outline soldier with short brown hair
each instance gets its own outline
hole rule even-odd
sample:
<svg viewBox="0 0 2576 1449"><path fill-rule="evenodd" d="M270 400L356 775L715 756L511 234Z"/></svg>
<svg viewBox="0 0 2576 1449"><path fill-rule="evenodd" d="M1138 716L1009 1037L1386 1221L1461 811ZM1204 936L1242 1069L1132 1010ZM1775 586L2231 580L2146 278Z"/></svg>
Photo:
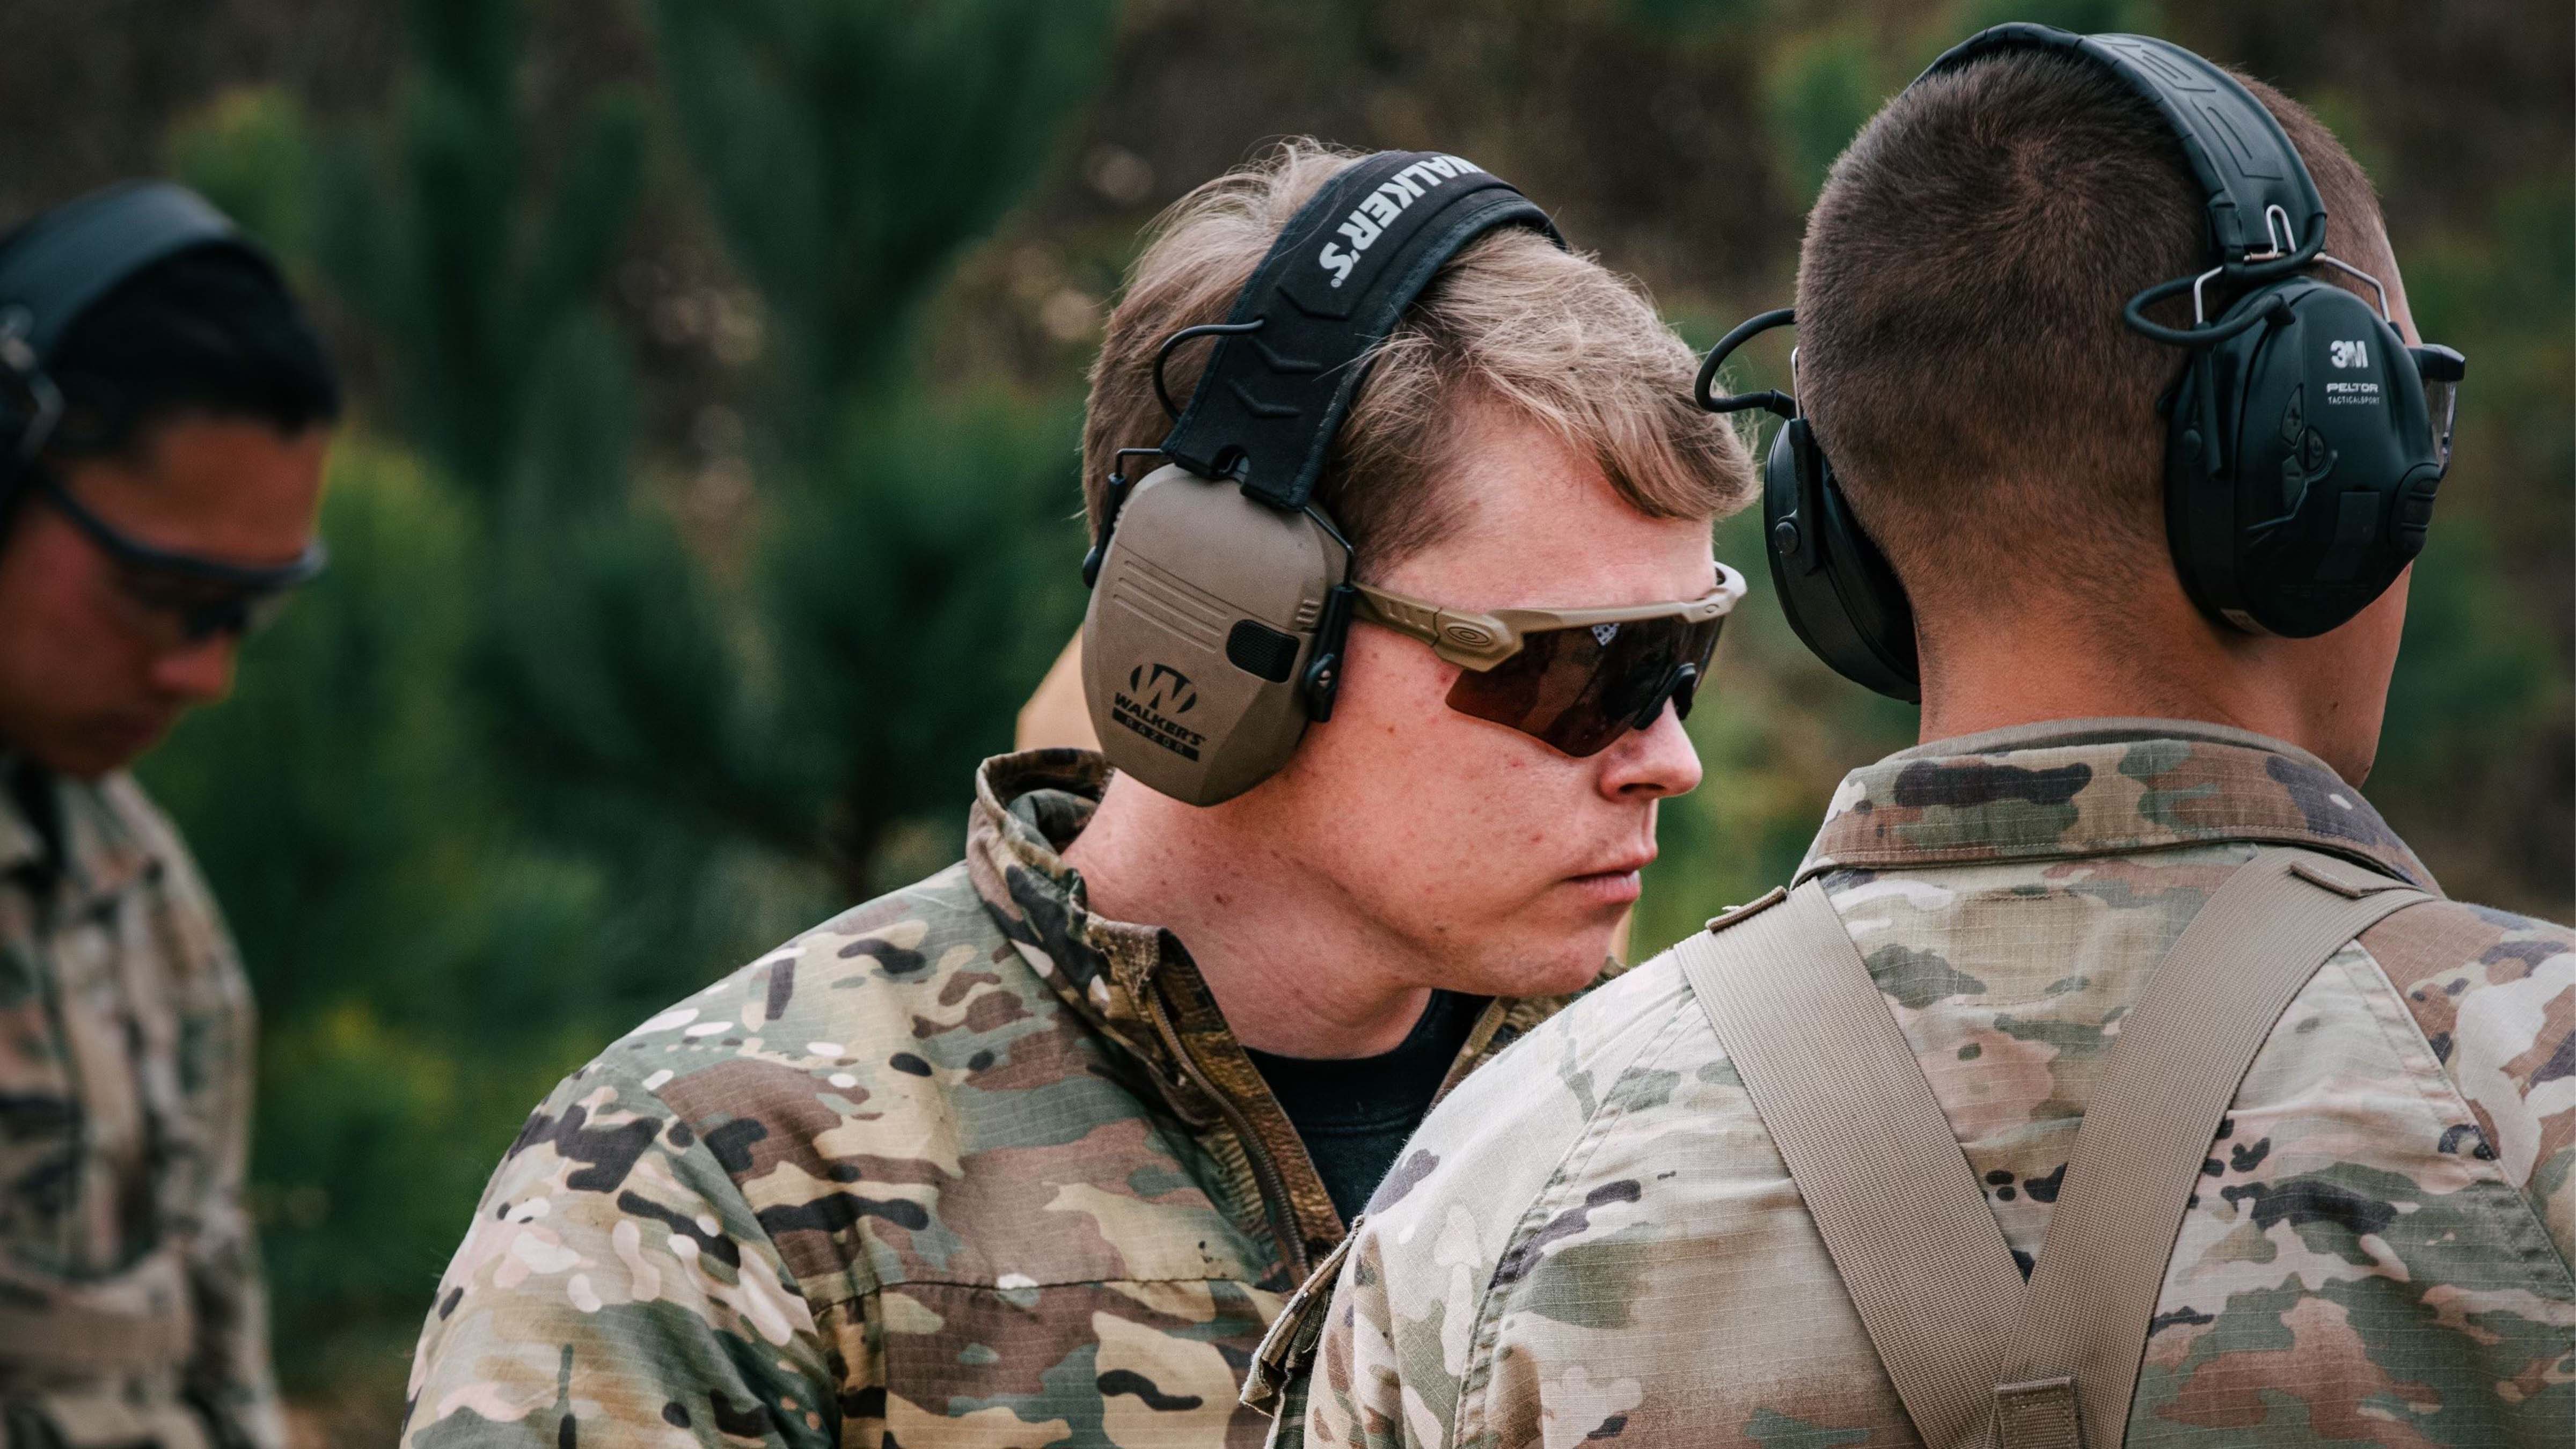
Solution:
<svg viewBox="0 0 2576 1449"><path fill-rule="evenodd" d="M2446 459L2458 355L2420 341L2367 177L2326 128L2284 95L2156 40L2005 26L1957 48L1872 119L1833 168L1808 223L1797 292L1798 394L1766 484L1775 580L1807 642L1853 678L1922 699L1921 744L1846 778L1794 882L1553 1018L1431 1115L1334 1267L1274 1331L1255 1384L1266 1403L1322 1343L1282 1437L1338 1446L1635 1445L2567 1445L2576 1416L2576 942L2564 927L2449 900L2358 790L2376 751L2414 557Z"/></svg>

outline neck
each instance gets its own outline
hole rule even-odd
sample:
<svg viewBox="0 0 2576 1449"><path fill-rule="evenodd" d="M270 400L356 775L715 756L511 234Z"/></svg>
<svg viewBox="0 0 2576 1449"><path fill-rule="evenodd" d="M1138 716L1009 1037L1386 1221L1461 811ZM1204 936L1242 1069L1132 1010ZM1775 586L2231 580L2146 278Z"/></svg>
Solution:
<svg viewBox="0 0 2576 1449"><path fill-rule="evenodd" d="M1429 1000L1435 968L1422 953L1355 908L1346 894L1277 842L1280 833L1263 827L1251 797L1210 808L1187 807L1115 774L1093 819L1063 855L1083 876L1091 909L1101 917L1167 928L1186 945L1241 1045L1291 1057L1340 1058L1375 1055L1399 1045Z"/></svg>
<svg viewBox="0 0 2576 1449"><path fill-rule="evenodd" d="M2051 720L2115 717L2167 718L2228 725L2299 745L2351 774L2336 752L2340 695L2317 699L2285 655L2290 642L2223 631L2190 606L2175 587L2173 599L2134 600L2126 627L2106 631L2100 605L2055 598L2025 598L1927 617L1918 625L1923 657L1923 702L1919 737L1926 742Z"/></svg>

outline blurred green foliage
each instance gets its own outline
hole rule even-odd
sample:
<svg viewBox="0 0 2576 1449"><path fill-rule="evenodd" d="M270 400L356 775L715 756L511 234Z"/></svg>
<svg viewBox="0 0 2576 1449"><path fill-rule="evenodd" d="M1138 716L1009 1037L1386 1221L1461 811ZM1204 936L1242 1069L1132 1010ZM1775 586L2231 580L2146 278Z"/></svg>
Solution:
<svg viewBox="0 0 2576 1449"><path fill-rule="evenodd" d="M517 825L466 679L483 587L471 509L412 455L359 438L338 449L323 520L336 560L309 600L251 645L239 692L225 707L192 717L145 774L211 870L221 902L253 961L265 1027L254 1175L279 1302L281 1342L328 1346L358 1327L356 1352L384 1353L441 1267L459 1203L470 1203L496 1145L595 1031L604 957L594 931L610 881L594 863L543 851ZM478 1139L482 1153L422 1151L456 1133ZM309 1378L344 1366L328 1358L289 1362Z"/></svg>
<svg viewBox="0 0 2576 1449"><path fill-rule="evenodd" d="M2565 915L2568 867L2570 348L2576 219L2564 131L2514 132L2526 91L2464 119L2496 85L2474 64L2431 74L2404 50L2405 7L2371 12L2388 54L2287 43L2343 10L2316 0L2251 14L2203 0L1619 0L1390 0L1373 5L847 0L409 0L379 89L349 100L332 66L199 105L163 141L168 161L276 247L334 325L361 402L325 510L335 569L245 658L237 697L190 720L143 772L195 844L244 944L268 1021L255 1170L289 1380L324 1438L382 1441L399 1411L404 1354L482 1177L543 1088L625 1026L812 919L954 858L974 761L1007 745L1015 710L1079 617L1078 390L1103 304L1152 212L1274 134L1461 150L1516 178L1615 264L1640 270L1697 342L1787 293L1802 210L1856 126L1942 46L1996 19L2161 30L2316 96L2379 172L2422 328L2470 355L2458 468L2415 591L2374 797L2460 894ZM1788 874L1842 772L1912 740L1914 712L1844 685L1800 648L1756 584L1693 723L1709 784L1667 808L1635 940L1651 951ZM1745 517L1720 527L1722 557L1755 560L1759 530ZM1745 365L1784 384L1786 344L1763 343Z"/></svg>
<svg viewBox="0 0 2576 1449"><path fill-rule="evenodd" d="M1079 585L1060 567L1075 415L1063 401L918 394L894 366L920 301L1044 164L1059 117L1094 84L1110 10L1100 3L662 5L674 109L713 215L781 341L764 372L759 512L732 567L638 464L632 348L602 307L644 172L649 117L632 89L607 87L541 168L518 0L420 0L405 12L413 63L375 124L327 141L291 95L270 89L227 96L172 136L170 159L380 339L391 387L338 452L324 525L336 567L284 624L249 650L237 699L189 723L146 773L204 856L254 966L268 1022L257 1171L285 1341L341 1346L283 1360L291 1384L309 1389L400 1353L488 1166L532 1100L617 1030L877 880L889 861L931 870L957 848L960 788L978 758L1008 746L1011 714L1079 614Z"/></svg>
<svg viewBox="0 0 2576 1449"><path fill-rule="evenodd" d="M1786 176L1801 208L1814 199L1836 157L1889 91L1881 76L1879 51L1865 30L1847 29L1817 33L1778 50L1767 86L1771 128L1784 154Z"/></svg>
<svg viewBox="0 0 2576 1449"><path fill-rule="evenodd" d="M528 166L528 117L518 95L522 27L518 0L411 0L405 10L414 61L381 133L333 145L323 155L314 239L318 261L337 293L381 330L401 381L403 431L456 480L485 494L498 493L518 455L538 368L557 359L556 336L595 296L637 199L644 121L638 98L613 92L600 96L581 119L579 139L542 184Z"/></svg>
<svg viewBox="0 0 2576 1449"><path fill-rule="evenodd" d="M809 468L823 463L852 392L875 381L899 354L919 306L961 247L985 234L1051 155L1054 121L1096 84L1114 12L1095 0L984 0L971 4L922 5L901 0L656 0L661 56L670 102L732 256L762 294L782 340L775 420Z"/></svg>

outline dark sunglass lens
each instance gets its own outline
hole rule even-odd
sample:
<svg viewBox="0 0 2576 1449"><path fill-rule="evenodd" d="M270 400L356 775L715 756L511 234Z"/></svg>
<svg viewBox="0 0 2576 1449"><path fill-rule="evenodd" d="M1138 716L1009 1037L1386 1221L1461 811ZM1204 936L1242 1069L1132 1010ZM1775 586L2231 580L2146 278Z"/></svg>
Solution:
<svg viewBox="0 0 2576 1449"><path fill-rule="evenodd" d="M1584 715L1583 701L1593 685L1601 650L1588 630L1552 630L1524 635L1521 651L1490 671L1462 671L1446 698L1451 709L1526 733L1570 753L1580 753L1561 740L1559 733L1569 714Z"/></svg>
<svg viewBox="0 0 2576 1449"><path fill-rule="evenodd" d="M1714 652L1722 632L1724 620L1723 615L1692 625L1691 641L1685 655L1696 667L1697 677L1703 681L1708 677L1713 661Z"/></svg>
<svg viewBox="0 0 2576 1449"><path fill-rule="evenodd" d="M1521 652L1487 673L1463 672L1447 698L1452 709L1530 734L1566 754L1582 758L1599 752L1631 728L1650 728L1667 698L1676 698L1682 709L1713 651L1719 620L1694 624L1675 617L1611 625L1577 626L1526 634Z"/></svg>
<svg viewBox="0 0 2576 1449"><path fill-rule="evenodd" d="M200 643L219 634L241 635L247 628L248 609L240 599L227 599L202 602L179 610L182 635L189 644Z"/></svg>

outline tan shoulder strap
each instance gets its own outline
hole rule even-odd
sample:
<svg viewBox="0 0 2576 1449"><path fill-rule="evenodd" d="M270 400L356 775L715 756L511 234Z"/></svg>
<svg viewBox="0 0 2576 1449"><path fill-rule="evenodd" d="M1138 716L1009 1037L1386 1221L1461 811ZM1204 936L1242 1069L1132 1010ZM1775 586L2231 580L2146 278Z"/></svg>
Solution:
<svg viewBox="0 0 2576 1449"><path fill-rule="evenodd" d="M1780 1152L1906 1408L1930 1449L1969 1445L1982 1439L1996 1367L2019 1316L2023 1285L2007 1243L1903 1034L1821 886L1811 881L1776 904L1736 913L1674 948L1677 959Z"/></svg>
<svg viewBox="0 0 2576 1449"><path fill-rule="evenodd" d="M2368 927L2396 910L2434 898L2399 881L2301 852L2267 851L2235 872L2190 923L2122 1019L2077 1137L2028 1290L2020 1333L1999 1385L2071 1375L2086 1437L2024 1440L2035 1449L2121 1443L2148 1332L2188 1200L2221 1122L2256 1054L2291 1001L2328 958Z"/></svg>
<svg viewBox="0 0 2576 1449"><path fill-rule="evenodd" d="M1676 948L1676 957L1782 1154L1908 1412L1929 1449L2109 1449L2121 1442L2148 1327L2184 1207L2220 1118L2280 1012L2327 957L2380 917L2432 897L2380 876L2294 851L2267 851L2231 876L2184 932L2123 1019L2077 1141L2028 1292L1910 1047L1821 887L1810 881L1775 908L1743 911Z"/></svg>

